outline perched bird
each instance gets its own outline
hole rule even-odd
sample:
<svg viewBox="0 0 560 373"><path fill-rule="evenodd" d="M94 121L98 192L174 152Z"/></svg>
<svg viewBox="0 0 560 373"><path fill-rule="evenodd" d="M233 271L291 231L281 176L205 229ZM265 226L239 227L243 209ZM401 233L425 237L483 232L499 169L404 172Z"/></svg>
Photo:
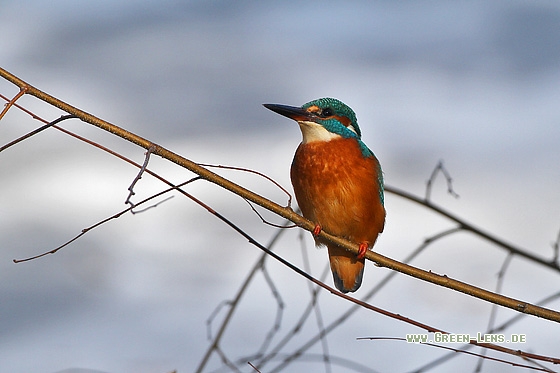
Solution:
<svg viewBox="0 0 560 373"><path fill-rule="evenodd" d="M385 218L383 177L380 165L374 154L361 140L361 134L354 111L339 100L332 98L321 98L297 107L274 104L263 104L266 108L296 121L299 125L304 139L297 149L291 167L291 179L297 201L304 217L314 222L316 226L313 233L317 244L327 246L334 282L337 288L343 293L356 291L361 286L366 252L372 248L378 236L384 229ZM343 237L360 245L360 251L358 255L353 254L338 246L317 237L322 229L331 234Z"/></svg>

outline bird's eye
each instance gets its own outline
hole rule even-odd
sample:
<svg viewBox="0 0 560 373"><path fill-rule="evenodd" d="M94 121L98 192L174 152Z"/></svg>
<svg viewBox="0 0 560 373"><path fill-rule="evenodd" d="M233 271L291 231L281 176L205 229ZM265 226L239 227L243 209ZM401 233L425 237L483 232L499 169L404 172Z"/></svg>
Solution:
<svg viewBox="0 0 560 373"><path fill-rule="evenodd" d="M321 115L324 117L328 117L333 115L333 110L330 108L325 108L324 110L323 108Z"/></svg>

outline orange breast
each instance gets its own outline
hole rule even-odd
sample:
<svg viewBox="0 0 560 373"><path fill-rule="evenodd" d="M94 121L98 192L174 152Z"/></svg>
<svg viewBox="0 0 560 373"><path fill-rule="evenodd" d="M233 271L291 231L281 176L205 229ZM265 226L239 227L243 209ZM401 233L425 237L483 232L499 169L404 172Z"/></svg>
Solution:
<svg viewBox="0 0 560 373"><path fill-rule="evenodd" d="M340 138L326 142L313 142L300 145L296 151L291 169L291 178L297 200L304 216L310 220L320 225L322 229L332 234L339 235L357 243L367 242L371 248L374 244L379 233L383 231L385 219L385 210L380 199L378 175L380 171L378 160L374 157L364 158L356 140Z"/></svg>

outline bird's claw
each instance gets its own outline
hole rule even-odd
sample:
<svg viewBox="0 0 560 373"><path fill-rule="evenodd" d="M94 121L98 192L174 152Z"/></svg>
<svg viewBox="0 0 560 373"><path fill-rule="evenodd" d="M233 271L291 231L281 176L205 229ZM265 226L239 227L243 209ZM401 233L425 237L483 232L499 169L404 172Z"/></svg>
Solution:
<svg viewBox="0 0 560 373"><path fill-rule="evenodd" d="M364 259L368 249L368 245L366 242L362 242L359 246L359 251L357 255L357 259L360 260Z"/></svg>
<svg viewBox="0 0 560 373"><path fill-rule="evenodd" d="M314 228L312 233L314 237L316 237L320 234L322 229L320 225L318 224L316 224Z"/></svg>

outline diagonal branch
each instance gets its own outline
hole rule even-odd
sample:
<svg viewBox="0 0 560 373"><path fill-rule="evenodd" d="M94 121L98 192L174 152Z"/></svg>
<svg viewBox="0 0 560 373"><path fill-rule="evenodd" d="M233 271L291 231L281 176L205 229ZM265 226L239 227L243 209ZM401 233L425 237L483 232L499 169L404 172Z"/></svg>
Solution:
<svg viewBox="0 0 560 373"><path fill-rule="evenodd" d="M67 113L77 116L84 122L89 123L146 149L153 148L153 154L160 156L199 175L200 177L234 193L263 207L293 222L299 226L311 232L315 228L315 224L296 213L290 207L284 207L232 182L161 146L68 104L30 85L4 69L0 68L0 76L16 85L26 93L59 108ZM560 312L533 305L527 302L504 296L452 279L445 275L441 275L405 264L371 251L366 252L366 258L374 262L379 266L395 270L413 277L445 287L524 313L533 315L560 323ZM347 240L322 231L319 236L358 255L359 246ZM465 226L463 228L472 231L473 227ZM488 240L495 241L489 235Z"/></svg>

